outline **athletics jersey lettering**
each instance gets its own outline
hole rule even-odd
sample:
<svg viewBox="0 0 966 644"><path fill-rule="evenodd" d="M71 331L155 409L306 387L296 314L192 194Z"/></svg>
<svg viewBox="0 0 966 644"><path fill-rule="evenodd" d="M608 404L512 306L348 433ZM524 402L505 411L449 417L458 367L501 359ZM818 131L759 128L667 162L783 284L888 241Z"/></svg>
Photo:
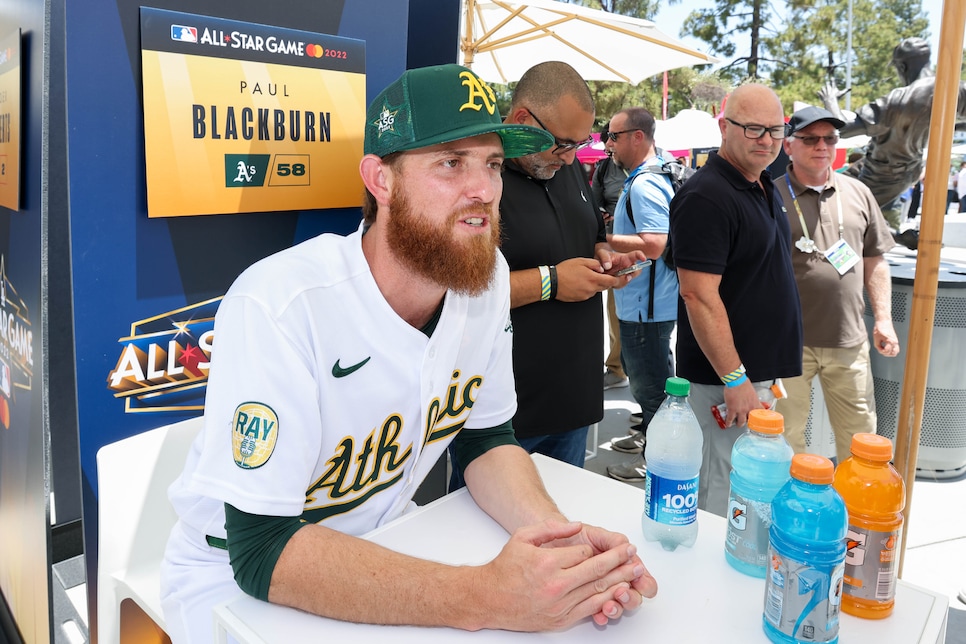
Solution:
<svg viewBox="0 0 966 644"><path fill-rule="evenodd" d="M463 413L472 408L475 401L477 392L483 381L481 376L472 377L464 384L459 382L460 370L455 370L452 376L453 381L447 389L445 409L438 397L431 402L428 411L425 444L429 444L458 432L463 426L468 415ZM447 419L455 419L461 417L457 422L447 423Z"/></svg>
<svg viewBox="0 0 966 644"><path fill-rule="evenodd" d="M363 504L374 495L394 485L402 479L404 466L413 454L413 444L404 445L399 441L404 435L404 420L399 413L389 416L362 441L347 436L341 440L335 454L328 460L322 476L308 488L302 518L309 522L318 523L330 517L351 511ZM444 401L436 397L429 403L424 440L428 444L453 435L462 428L483 382L483 376L475 376L464 382L459 381L460 371L455 370Z"/></svg>

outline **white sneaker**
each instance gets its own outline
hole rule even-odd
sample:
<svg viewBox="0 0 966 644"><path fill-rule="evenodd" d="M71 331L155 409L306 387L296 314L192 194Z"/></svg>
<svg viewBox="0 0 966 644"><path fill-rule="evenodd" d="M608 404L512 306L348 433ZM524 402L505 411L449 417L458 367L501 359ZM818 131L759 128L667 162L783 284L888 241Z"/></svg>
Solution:
<svg viewBox="0 0 966 644"><path fill-rule="evenodd" d="M627 387L629 386L629 381L627 377L622 377L609 370L607 370L604 375L604 383L603 388L606 390L614 388Z"/></svg>

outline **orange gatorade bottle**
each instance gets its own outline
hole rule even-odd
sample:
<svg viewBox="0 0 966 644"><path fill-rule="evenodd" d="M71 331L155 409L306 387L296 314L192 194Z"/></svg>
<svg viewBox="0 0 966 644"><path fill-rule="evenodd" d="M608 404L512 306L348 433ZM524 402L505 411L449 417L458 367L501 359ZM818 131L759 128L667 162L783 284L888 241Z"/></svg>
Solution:
<svg viewBox="0 0 966 644"><path fill-rule="evenodd" d="M839 465L835 472L833 486L844 499L848 512L849 524L842 603L841 611L863 618L880 619L889 616L893 612L896 581L896 568L902 531L905 496L904 483L898 471L891 465L892 443L887 437L861 432L853 436L851 447L852 456Z"/></svg>

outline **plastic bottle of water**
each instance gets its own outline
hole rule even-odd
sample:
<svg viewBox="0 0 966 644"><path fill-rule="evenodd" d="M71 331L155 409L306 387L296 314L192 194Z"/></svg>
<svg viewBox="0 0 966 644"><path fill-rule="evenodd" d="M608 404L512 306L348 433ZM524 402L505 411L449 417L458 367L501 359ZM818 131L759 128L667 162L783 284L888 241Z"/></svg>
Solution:
<svg viewBox="0 0 966 644"><path fill-rule="evenodd" d="M846 545L844 539L848 529L848 516L844 500L832 486L834 467L828 457L812 454L794 454L791 465L791 478L776 495L772 504L772 525L769 532L769 567L766 575L763 616L763 630L771 641L781 644L799 644L805 642L834 644L838 639Z"/></svg>
<svg viewBox="0 0 966 644"><path fill-rule="evenodd" d="M882 619L893 613L899 548L901 541L905 495L904 483L900 474L890 463L893 453L891 441L887 437L866 433L853 435L851 446L851 456L836 468L833 485L845 501L849 517L842 610L847 613L865 618Z"/></svg>
<svg viewBox="0 0 966 644"><path fill-rule="evenodd" d="M665 390L667 397L653 417L648 427L648 437L644 454L647 466L645 484L645 506L642 518L643 535L647 541L659 541L666 550L675 550L678 545L693 546L697 536L697 504L702 453L703 437L700 426L687 399L690 389L689 380L671 376L666 381Z"/></svg>
<svg viewBox="0 0 966 644"><path fill-rule="evenodd" d="M776 401L780 399L787 398L787 393L781 379L775 379L771 384L763 383L755 383L754 387L760 401L765 409L774 409ZM727 406L724 402L711 407L712 414L721 429L727 429L725 422L727 415Z"/></svg>
<svg viewBox="0 0 966 644"><path fill-rule="evenodd" d="M725 543L725 556L730 565L741 572L754 577L764 578L767 567L768 531L772 522L771 504L775 495L790 478L790 467L793 451L783 436L784 422L781 414L770 410L756 409L749 412L747 424L748 431L738 438L732 449L727 537Z"/></svg>

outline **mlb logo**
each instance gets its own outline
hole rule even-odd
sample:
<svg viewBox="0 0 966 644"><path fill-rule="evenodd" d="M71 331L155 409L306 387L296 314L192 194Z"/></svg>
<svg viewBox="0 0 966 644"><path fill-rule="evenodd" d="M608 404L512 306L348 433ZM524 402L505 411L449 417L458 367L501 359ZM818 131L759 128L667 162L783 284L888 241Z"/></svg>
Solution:
<svg viewBox="0 0 966 644"><path fill-rule="evenodd" d="M176 41L196 43L198 42L197 28L193 27L177 25L171 25L171 39Z"/></svg>

